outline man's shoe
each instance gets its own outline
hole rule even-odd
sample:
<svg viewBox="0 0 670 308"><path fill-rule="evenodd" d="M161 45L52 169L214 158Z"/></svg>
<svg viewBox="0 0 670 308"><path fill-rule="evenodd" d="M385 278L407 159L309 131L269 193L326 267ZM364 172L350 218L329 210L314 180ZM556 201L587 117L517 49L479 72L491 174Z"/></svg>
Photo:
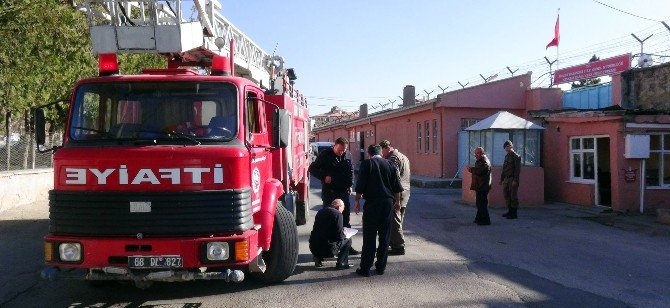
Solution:
<svg viewBox="0 0 670 308"><path fill-rule="evenodd" d="M369 270L365 271L360 268L359 268L354 272L359 275L365 277L370 277L370 273Z"/></svg>
<svg viewBox="0 0 670 308"><path fill-rule="evenodd" d="M352 265L348 263L343 263L345 264L336 264L336 269L348 269L352 267Z"/></svg>
<svg viewBox="0 0 670 308"><path fill-rule="evenodd" d="M395 255L393 256L401 255L405 255L405 249L403 248L393 248L389 251L389 255Z"/></svg>
<svg viewBox="0 0 670 308"><path fill-rule="evenodd" d="M379 275L383 275L385 271L386 270L375 269L375 272Z"/></svg>
<svg viewBox="0 0 670 308"><path fill-rule="evenodd" d="M349 255L360 255L360 252L356 250L352 247L350 247L349 251Z"/></svg>
<svg viewBox="0 0 670 308"><path fill-rule="evenodd" d="M323 264L323 260L324 259L315 257L313 258L315 265L315 267L319 268L324 266Z"/></svg>
<svg viewBox="0 0 670 308"><path fill-rule="evenodd" d="M515 219L519 218L517 216L517 210L516 208L512 208L511 210L510 208L510 212L508 216L505 217L508 219Z"/></svg>

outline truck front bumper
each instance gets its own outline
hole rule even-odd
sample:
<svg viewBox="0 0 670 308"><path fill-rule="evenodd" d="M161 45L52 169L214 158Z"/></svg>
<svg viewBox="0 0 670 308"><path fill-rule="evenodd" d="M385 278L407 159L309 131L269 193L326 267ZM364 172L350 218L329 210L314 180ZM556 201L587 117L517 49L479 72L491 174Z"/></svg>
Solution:
<svg viewBox="0 0 670 308"><path fill-rule="evenodd" d="M157 281L168 282L177 282L199 280L224 280L227 282L240 282L244 280L245 276L244 271L237 269L226 269L222 271L178 270L169 270L145 272L135 272L123 267L110 267L83 269L73 269L63 270L57 267L48 267L42 270L41 274L42 278L47 280L64 279L89 280L102 281L131 281L138 285L142 282L153 282Z"/></svg>

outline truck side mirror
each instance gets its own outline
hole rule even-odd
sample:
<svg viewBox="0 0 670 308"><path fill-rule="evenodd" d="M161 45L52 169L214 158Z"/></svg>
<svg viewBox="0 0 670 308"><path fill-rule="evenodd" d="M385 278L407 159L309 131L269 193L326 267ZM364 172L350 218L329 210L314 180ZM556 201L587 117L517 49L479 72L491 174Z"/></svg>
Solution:
<svg viewBox="0 0 670 308"><path fill-rule="evenodd" d="M45 144L46 135L45 130L46 132L46 123L44 111L42 108L37 108L34 115L35 123L35 129L36 143L39 149L43 148Z"/></svg>
<svg viewBox="0 0 670 308"><path fill-rule="evenodd" d="M273 115L273 139L272 146L278 148L284 148L288 146L290 135L289 136L290 124L290 115L286 109L275 109Z"/></svg>

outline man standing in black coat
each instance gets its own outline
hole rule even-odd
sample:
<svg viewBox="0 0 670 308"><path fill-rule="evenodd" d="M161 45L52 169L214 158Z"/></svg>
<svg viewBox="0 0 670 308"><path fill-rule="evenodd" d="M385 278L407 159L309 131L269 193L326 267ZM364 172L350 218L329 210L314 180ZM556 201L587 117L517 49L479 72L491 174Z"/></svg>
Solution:
<svg viewBox="0 0 670 308"><path fill-rule="evenodd" d="M337 256L336 269L347 269L351 267L348 261L349 250L351 247L351 239L345 236L343 230L343 218L341 213L344 209L344 205L343 201L339 199L335 199L330 206L325 205L322 209L317 212L314 222L314 226L309 239L309 247L314 257L315 267L322 267L324 258Z"/></svg>
<svg viewBox="0 0 670 308"><path fill-rule="evenodd" d="M343 221L344 226L350 228L350 198L351 188L353 184L353 166L350 159L346 157L348 142L345 138L341 137L336 139L332 148L324 150L319 154L314 162L309 166L309 173L319 179L322 183L322 200L324 207L332 203L333 200L340 199L344 202ZM353 255L360 253L351 247L350 254Z"/></svg>
<svg viewBox="0 0 670 308"><path fill-rule="evenodd" d="M472 180L470 189L476 191L476 201L477 211L474 223L481 225L490 225L490 217L488 211L488 196L491 186L491 164L482 147L476 147L474 153L476 160L474 167L467 166L468 171L472 173Z"/></svg>
<svg viewBox="0 0 670 308"><path fill-rule="evenodd" d="M362 196L365 200L365 208L363 216L363 245L360 268L355 272L362 276L369 277L371 268L376 255L375 269L378 275L384 274L387 261L392 216L394 211L400 210L400 194L403 190L396 170L392 163L381 157L381 147L377 145L369 145L367 151L370 158L362 162L359 171L359 175L356 185L356 195L354 205L354 209L357 214L360 208L359 201ZM378 233L379 237L379 246L375 247Z"/></svg>

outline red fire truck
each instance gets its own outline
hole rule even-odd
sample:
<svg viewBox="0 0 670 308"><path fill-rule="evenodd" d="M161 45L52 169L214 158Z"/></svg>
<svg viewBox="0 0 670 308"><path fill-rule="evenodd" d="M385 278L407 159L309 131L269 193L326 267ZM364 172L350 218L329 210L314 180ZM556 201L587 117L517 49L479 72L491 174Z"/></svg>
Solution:
<svg viewBox="0 0 670 308"><path fill-rule="evenodd" d="M155 281L185 281L199 279L219 279L238 282L247 274L268 283L283 281L292 274L297 262L298 251L297 224L305 224L308 216L309 119L304 97L293 89L294 71L283 67L283 58L265 53L221 15L219 1L192 1L189 8L186 1L106 1L88 1L82 9L89 19L93 49L98 55L100 76L79 81L71 94L63 143L54 154L54 188L49 195L49 234L44 237L46 268L41 272L44 278L77 277L89 280L127 280L145 288ZM119 75L116 53L154 52L167 56L168 69L145 69L140 75ZM37 144L44 146L46 107L36 110ZM198 12L198 20L186 22L182 14L183 9ZM186 67L202 67L197 71Z"/></svg>

